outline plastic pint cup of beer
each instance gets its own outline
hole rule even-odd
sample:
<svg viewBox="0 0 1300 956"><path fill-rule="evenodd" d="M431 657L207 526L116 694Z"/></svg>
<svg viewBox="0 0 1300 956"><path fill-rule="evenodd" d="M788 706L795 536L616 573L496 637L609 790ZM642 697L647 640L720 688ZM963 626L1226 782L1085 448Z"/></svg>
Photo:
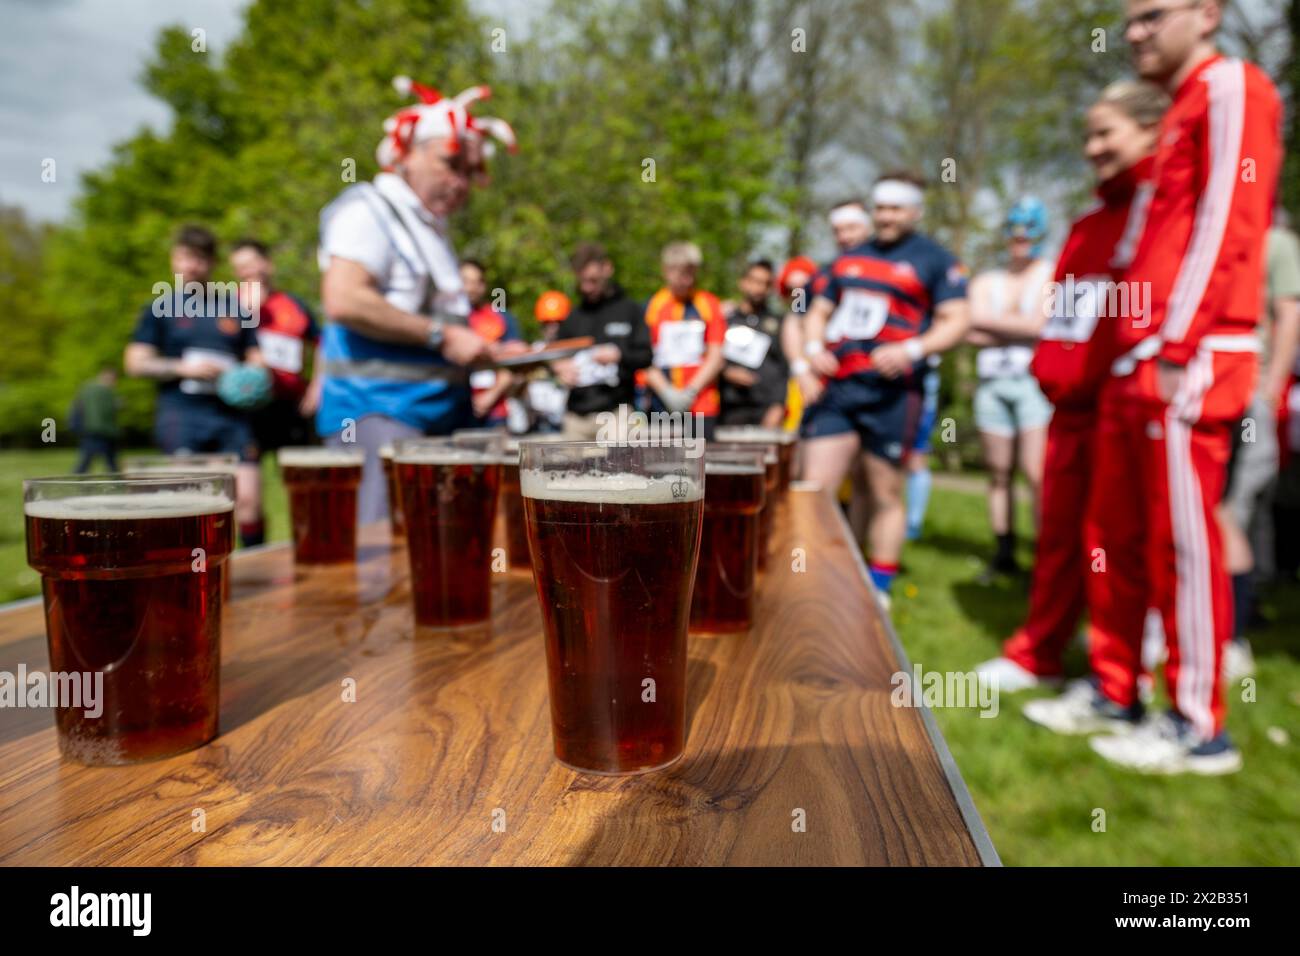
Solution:
<svg viewBox="0 0 1300 956"><path fill-rule="evenodd" d="M452 627L483 622L490 618L494 527L502 465L502 436L498 434L464 438L414 439L398 442L393 462L406 520L406 532L416 624L423 627Z"/></svg>
<svg viewBox="0 0 1300 956"><path fill-rule="evenodd" d="M714 436L717 442L774 444L778 447L779 467L778 494L783 495L788 489L791 481L798 437L795 433L779 429L765 428L758 426L720 426L715 429Z"/></svg>
<svg viewBox="0 0 1300 956"><path fill-rule="evenodd" d="M295 560L298 564L332 564L354 562L356 557L357 495L364 463L364 452L360 450L320 447L287 447L279 450L278 459L284 484L290 497L290 513Z"/></svg>
<svg viewBox="0 0 1300 956"><path fill-rule="evenodd" d="M523 505L520 484L520 440L513 437L506 440L502 457L502 470L499 509L504 530L508 562L511 568L531 569L531 563L523 512Z"/></svg>
<svg viewBox="0 0 1300 956"><path fill-rule="evenodd" d="M394 539L404 538L405 533L405 524L398 487L396 481L393 459L395 454L395 446L391 443L380 446L379 455L386 484L391 534Z"/></svg>
<svg viewBox="0 0 1300 956"><path fill-rule="evenodd" d="M764 456L765 478L763 505L760 512L758 542L758 555L757 566L759 571L765 570L772 539L775 513L779 491L779 445L775 443L733 442L710 441L707 447L710 452L729 451L762 451ZM706 511L708 506L706 499Z"/></svg>
<svg viewBox="0 0 1300 956"><path fill-rule="evenodd" d="M502 459L502 473L498 508L504 529L509 567L531 571L531 562L520 482L521 441L544 442L564 441L563 436L548 433L506 437Z"/></svg>
<svg viewBox="0 0 1300 956"><path fill-rule="evenodd" d="M700 555L691 612L691 630L708 633L726 633L747 630L751 625L766 482L765 448L753 445L749 450L720 450L710 443L705 458L706 485Z"/></svg>
<svg viewBox="0 0 1300 956"><path fill-rule="evenodd" d="M122 764L174 755L213 740L218 730L219 680L222 601L221 570L233 546L234 476L209 473L188 475L114 475L37 479L23 482L28 563L41 574L50 665L62 699L54 700L60 749L67 757L88 764Z"/></svg>
<svg viewBox="0 0 1300 956"><path fill-rule="evenodd" d="M606 774L640 773L665 767L682 756L685 732L687 633L700 541L704 486L702 449L673 445L647 445L574 442L534 443L522 441L521 482L535 582L543 618L555 755L560 762L578 771Z"/></svg>

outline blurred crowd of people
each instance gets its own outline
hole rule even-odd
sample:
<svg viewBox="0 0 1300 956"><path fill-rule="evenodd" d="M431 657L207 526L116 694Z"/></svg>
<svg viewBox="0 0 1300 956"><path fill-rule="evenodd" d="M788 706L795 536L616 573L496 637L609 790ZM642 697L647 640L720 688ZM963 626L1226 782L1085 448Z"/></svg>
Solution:
<svg viewBox="0 0 1300 956"><path fill-rule="evenodd" d="M169 319L146 307L125 353L126 374L159 380L156 440L164 451L236 451L240 456L238 522L244 544L263 536L256 462L261 451L312 440L366 451L359 520L378 521L388 510L379 449L401 439L482 426L595 439L605 414L624 409L689 416L706 439L720 423L799 431L801 478L843 499L885 607L905 541L923 534L942 355L965 343L977 348L974 420L989 473L990 576L1015 573L1014 475L1025 476L1038 534L1028 621L981 671L1009 691L1060 679L1062 652L1087 611L1092 677L1025 714L1060 733L1108 733L1094 743L1102 757L1143 771L1229 773L1241 760L1222 730L1224 661L1250 617L1253 579L1276 568L1272 491L1296 446L1296 348L1300 333L1300 244L1274 210L1279 155L1277 93L1259 70L1215 52L1220 4L1134 0L1126 30L1141 79L1110 86L1086 115L1085 155L1097 175L1097 204L1073 224L1056 261L1044 256L1051 229L1043 203L1025 196L1005 216L1005 261L971 279L960 259L922 231L926 181L901 168L879 176L867 194L833 204L827 217L839 251L827 262L750 260L727 298L700 287L702 251L690 240L661 249L662 287L642 303L626 294L605 246L585 241L572 251L573 295L550 289L534 305L541 339L529 344L486 263L457 258L449 216L466 203L496 144L515 147L509 124L471 112L482 87L451 97L400 77L396 88L418 99L386 120L375 179L347 187L320 215L321 327L302 300L277 288L268 247L248 238L233 245L230 262L260 318L254 325L185 297ZM1158 622L1173 708L1165 721L1145 720L1142 688L1155 660L1139 651L1149 619ZM205 229L185 227L171 249L177 282L205 282L216 264L216 241ZM240 407L252 384L221 384L238 367L265 368L269 394ZM1257 160L1257 178L1245 183L1224 170L1242 154ZM85 418L103 419L101 398L85 393ZM546 364L520 361L540 349L556 350ZM1232 674L1249 668L1239 644Z"/></svg>

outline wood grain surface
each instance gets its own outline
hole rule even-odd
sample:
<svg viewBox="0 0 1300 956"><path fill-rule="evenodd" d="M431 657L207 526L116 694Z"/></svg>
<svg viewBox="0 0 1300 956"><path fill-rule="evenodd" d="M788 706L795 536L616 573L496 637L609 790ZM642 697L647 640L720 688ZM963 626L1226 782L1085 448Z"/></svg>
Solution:
<svg viewBox="0 0 1300 956"><path fill-rule="evenodd" d="M497 574L492 625L458 632L415 632L403 547L391 548L385 526L363 528L358 565L303 572L282 545L234 557L234 594L224 624L220 736L208 746L173 758L127 767L89 768L60 758L51 710L0 709L0 864L582 865L976 865L997 860L926 712L890 705L891 676L901 665L832 502L814 492L791 492L776 521L773 557L761 582L755 627L747 635L690 638L687 747L683 759L667 770L631 778L575 774L553 760L540 614L529 572ZM0 670L48 668L41 605L31 601L0 611ZM790 570L794 547L807 553L805 573ZM356 702L342 699L345 678L356 680Z"/></svg>

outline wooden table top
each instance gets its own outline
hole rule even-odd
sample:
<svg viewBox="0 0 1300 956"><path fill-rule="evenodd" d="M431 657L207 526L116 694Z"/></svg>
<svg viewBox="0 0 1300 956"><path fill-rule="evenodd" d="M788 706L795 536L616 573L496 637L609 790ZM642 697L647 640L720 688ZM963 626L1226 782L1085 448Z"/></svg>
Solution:
<svg viewBox="0 0 1300 956"><path fill-rule="evenodd" d="M414 632L405 551L391 547L385 526L365 527L357 565L296 572L287 545L235 554L234 595L224 624L220 735L212 744L177 757L126 767L85 768L59 757L52 711L0 707L0 864L74 865L429 865L997 865L996 854L929 710L891 706L891 674L911 667L869 592L864 567L837 509L826 496L793 490L776 522L773 558L761 580L755 627L746 635L689 638L687 746L682 760L664 771L632 777L581 776L553 760L541 619L530 574L513 570L496 576L492 627L458 633ZM42 611L39 599L0 608L0 671L49 669ZM785 555L804 547L807 571L795 573ZM355 679L356 702L343 701L345 679Z"/></svg>

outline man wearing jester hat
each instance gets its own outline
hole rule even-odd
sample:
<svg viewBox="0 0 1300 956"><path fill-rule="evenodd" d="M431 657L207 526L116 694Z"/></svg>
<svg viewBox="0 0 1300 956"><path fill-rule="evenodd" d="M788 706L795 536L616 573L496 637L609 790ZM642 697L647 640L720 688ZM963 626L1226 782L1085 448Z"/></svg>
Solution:
<svg viewBox="0 0 1300 956"><path fill-rule="evenodd" d="M470 114L470 105L490 95L487 86L472 87L452 98L400 76L393 83L401 94L414 94L420 101L389 116L375 155L382 170L373 181L352 185L321 211L319 261L323 273L321 301L328 321L322 337L324 383L316 424L329 446L363 447L367 457L358 504L360 522L379 520L387 513L386 489L378 453L382 445L401 439L449 432L472 423L467 366L524 350L520 343L492 347L468 327L469 308L448 226L448 217L467 202L471 185L485 181L485 162L497 139L515 151L515 134L504 120Z"/></svg>

